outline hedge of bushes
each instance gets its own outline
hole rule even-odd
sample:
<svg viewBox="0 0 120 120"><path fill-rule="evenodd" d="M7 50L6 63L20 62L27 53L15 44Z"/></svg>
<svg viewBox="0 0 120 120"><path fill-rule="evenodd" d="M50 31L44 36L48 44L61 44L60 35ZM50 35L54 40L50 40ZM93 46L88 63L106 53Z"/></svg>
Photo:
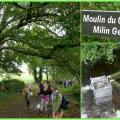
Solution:
<svg viewBox="0 0 120 120"><path fill-rule="evenodd" d="M25 85L25 83L19 80L15 79L8 79L10 80L5 79L1 81L0 84L0 92L22 92L23 89Z"/></svg>

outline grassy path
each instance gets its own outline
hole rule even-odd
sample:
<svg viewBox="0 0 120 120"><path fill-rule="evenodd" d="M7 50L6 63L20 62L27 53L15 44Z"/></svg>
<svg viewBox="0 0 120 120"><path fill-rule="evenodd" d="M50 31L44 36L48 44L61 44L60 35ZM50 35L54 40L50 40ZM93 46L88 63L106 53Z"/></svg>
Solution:
<svg viewBox="0 0 120 120"><path fill-rule="evenodd" d="M37 104L39 99L37 98L39 97L33 96L31 102L32 100L32 105L35 107L31 108L27 108L25 103L24 96L22 94L18 94L7 101L2 103L0 103L0 117L3 118L23 118L21 117L26 118L46 118L51 117L51 113L49 112L50 113L46 112L42 112L40 111L36 108L36 104ZM62 117L67 118L79 118L80 116L80 108L78 103L74 102L73 103L73 98L70 97L68 93L68 96L65 92L65 95L70 99L68 100L72 101L69 106L69 110L65 111L64 116ZM50 107L49 108L50 110Z"/></svg>

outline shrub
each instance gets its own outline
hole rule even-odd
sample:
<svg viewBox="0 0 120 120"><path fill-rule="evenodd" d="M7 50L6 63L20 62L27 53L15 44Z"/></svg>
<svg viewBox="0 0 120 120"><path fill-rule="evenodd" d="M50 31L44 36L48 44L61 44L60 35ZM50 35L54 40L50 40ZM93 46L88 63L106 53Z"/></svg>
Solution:
<svg viewBox="0 0 120 120"><path fill-rule="evenodd" d="M72 90L73 95L74 95L79 102L80 99L80 87L81 86L77 85L73 87Z"/></svg>
<svg viewBox="0 0 120 120"><path fill-rule="evenodd" d="M21 81L16 79L7 80L7 78L5 81L5 79L1 81L0 84L0 91L3 92L22 92L23 89L25 85L24 82Z"/></svg>

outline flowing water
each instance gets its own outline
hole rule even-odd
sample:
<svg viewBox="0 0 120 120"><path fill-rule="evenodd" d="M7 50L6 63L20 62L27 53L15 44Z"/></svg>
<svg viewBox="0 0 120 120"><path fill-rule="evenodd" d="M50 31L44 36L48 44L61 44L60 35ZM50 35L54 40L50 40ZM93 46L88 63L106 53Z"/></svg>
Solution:
<svg viewBox="0 0 120 120"><path fill-rule="evenodd" d="M86 87L82 87L82 108L81 117L84 118L120 118L120 111L117 110L116 112L115 106L112 101L108 101L97 105L96 104L95 98L93 92L90 88L90 86L84 86Z"/></svg>

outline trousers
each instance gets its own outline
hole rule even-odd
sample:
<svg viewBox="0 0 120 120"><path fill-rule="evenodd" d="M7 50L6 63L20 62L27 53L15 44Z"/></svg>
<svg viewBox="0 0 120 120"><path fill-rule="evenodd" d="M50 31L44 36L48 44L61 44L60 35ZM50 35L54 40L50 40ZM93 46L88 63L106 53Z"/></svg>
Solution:
<svg viewBox="0 0 120 120"><path fill-rule="evenodd" d="M40 106L40 110L43 111L43 110L48 111L48 101L44 100L46 99L41 98Z"/></svg>

